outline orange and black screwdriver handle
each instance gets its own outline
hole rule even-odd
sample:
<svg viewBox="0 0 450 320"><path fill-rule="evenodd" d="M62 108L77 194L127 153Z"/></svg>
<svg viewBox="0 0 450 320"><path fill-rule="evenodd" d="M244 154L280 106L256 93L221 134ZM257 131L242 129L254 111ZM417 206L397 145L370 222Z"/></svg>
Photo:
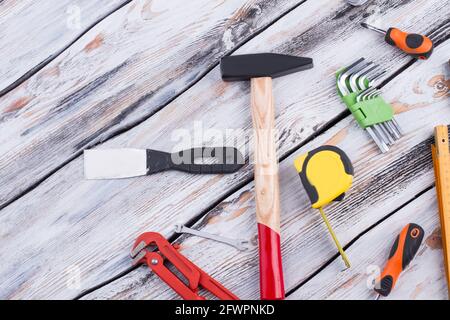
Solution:
<svg viewBox="0 0 450 320"><path fill-rule="evenodd" d="M374 290L382 296L388 296L394 287L401 273L410 263L418 251L424 236L424 232L423 228L416 224L410 223L402 229L401 233L397 237L392 247L389 255L389 259L382 273L376 282Z"/></svg>
<svg viewBox="0 0 450 320"><path fill-rule="evenodd" d="M397 47L406 53L416 58L423 59L428 59L432 53L433 49L433 42L427 37L422 35L411 33L407 33L396 28L391 27L387 31L385 37L385 41L389 44Z"/></svg>

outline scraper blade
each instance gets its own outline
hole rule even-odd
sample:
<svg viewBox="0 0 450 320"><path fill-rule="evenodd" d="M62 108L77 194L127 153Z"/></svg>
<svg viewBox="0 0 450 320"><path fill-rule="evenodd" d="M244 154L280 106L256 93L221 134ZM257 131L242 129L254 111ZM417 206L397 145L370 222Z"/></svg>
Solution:
<svg viewBox="0 0 450 320"><path fill-rule="evenodd" d="M146 175L147 173L147 151L144 149L129 149L124 148L120 149L106 149L84 150L84 171L86 179L108 179L125 178Z"/></svg>

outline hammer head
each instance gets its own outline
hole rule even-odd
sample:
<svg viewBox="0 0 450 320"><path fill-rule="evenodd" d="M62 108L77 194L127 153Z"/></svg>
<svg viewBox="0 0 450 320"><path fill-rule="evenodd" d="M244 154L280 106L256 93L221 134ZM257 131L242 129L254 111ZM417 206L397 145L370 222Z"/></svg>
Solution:
<svg viewBox="0 0 450 320"><path fill-rule="evenodd" d="M243 55L229 56L222 58L220 63L222 78L225 81L233 81L248 80L252 78L265 77L275 78L314 67L313 66L313 60L310 58L270 53L261 53L259 54L247 54Z"/></svg>

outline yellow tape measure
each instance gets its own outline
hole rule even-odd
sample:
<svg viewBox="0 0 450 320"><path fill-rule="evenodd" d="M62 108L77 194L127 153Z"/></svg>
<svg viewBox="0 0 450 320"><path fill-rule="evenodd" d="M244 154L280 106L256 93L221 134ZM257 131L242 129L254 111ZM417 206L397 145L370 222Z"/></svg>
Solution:
<svg viewBox="0 0 450 320"><path fill-rule="evenodd" d="M310 200L312 208L318 209L347 267L350 267L350 263L331 226L323 210L323 207L333 201L338 201L343 199L346 191L350 188L353 178L353 167L350 160L342 150L334 146L324 145L298 157L294 160L294 164Z"/></svg>
<svg viewBox="0 0 450 320"><path fill-rule="evenodd" d="M432 145L432 154L436 180L436 188L440 215L442 239L444 255L444 260L447 279L447 283L450 297L450 260L449 262L450 254L450 151L448 137L448 128L445 124L435 127L435 145Z"/></svg>

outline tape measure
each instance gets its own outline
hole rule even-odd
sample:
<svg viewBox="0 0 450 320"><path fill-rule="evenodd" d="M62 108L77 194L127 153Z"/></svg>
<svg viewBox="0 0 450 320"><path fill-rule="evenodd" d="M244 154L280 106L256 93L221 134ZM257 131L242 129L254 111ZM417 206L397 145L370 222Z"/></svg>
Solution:
<svg viewBox="0 0 450 320"><path fill-rule="evenodd" d="M351 162L346 153L337 147L328 145L324 145L298 157L294 161L294 165L300 177L301 181L310 200L312 208L318 209L347 267L350 267L350 263L335 234L322 208L333 201L339 201L343 200L345 193L351 186L353 179L354 170Z"/></svg>
<svg viewBox="0 0 450 320"><path fill-rule="evenodd" d="M440 216L442 239L444 255L444 259L448 288L450 298L450 216L450 153L448 137L448 128L445 124L435 127L435 145L432 145L432 154L436 180L436 189L437 193Z"/></svg>

